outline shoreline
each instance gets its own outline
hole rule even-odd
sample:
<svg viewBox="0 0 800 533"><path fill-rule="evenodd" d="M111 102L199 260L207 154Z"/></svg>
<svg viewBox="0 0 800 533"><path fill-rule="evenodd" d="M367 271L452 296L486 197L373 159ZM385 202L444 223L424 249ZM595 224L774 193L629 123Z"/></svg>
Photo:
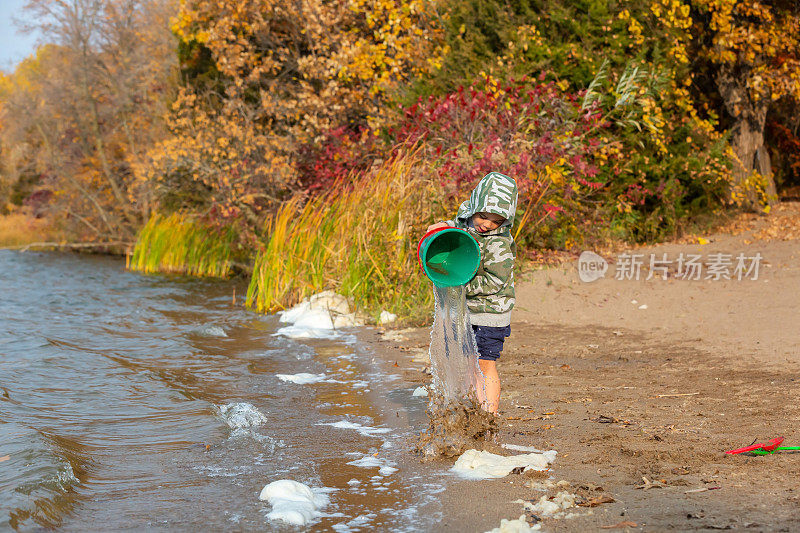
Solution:
<svg viewBox="0 0 800 533"><path fill-rule="evenodd" d="M726 450L782 436L787 446L800 445L800 431L793 424L800 416L800 333L797 329L795 295L800 293L800 240L757 239L766 221L754 218L755 227L736 234L709 235L707 244L673 243L637 248L636 253L674 254L761 253L766 262L758 280L719 280L689 281L677 279L623 280L607 279L585 284L579 280L575 263L525 273L517 286L518 305L512 320L512 334L498 363L502 385L500 442L558 450L550 479L569 482L568 490L588 498L608 495L615 500L592 508L577 507L574 518L541 518L546 531L598 530L611 525L640 530L750 529L760 531L800 530L800 465L797 454L786 453L760 457L725 455ZM519 474L496 480L455 481L441 497L444 517L439 531L486 531L499 526L501 519L515 519L525 512L519 500L537 500L543 495L554 495L558 489L536 490L537 483ZM374 349L389 361L395 361L409 385L427 383L430 377L421 372L430 329L411 328L374 336Z"/></svg>

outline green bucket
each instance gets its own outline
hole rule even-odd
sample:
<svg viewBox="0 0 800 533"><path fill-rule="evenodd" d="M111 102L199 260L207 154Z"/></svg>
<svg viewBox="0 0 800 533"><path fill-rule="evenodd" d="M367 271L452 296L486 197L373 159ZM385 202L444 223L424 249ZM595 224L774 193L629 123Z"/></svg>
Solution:
<svg viewBox="0 0 800 533"><path fill-rule="evenodd" d="M418 249L418 256L422 269L428 277L436 286L445 287L464 285L473 278L479 266L481 257L478 244L470 234L462 229L449 227L437 229L425 234L419 242Z"/></svg>

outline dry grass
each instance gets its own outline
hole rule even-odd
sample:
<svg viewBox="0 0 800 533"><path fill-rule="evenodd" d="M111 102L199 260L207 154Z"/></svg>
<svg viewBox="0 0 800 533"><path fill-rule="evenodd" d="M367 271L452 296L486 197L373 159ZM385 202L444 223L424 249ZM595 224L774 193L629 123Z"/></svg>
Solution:
<svg viewBox="0 0 800 533"><path fill-rule="evenodd" d="M23 213L15 213L0 217L0 247L21 247L32 243L41 242L57 241L60 240L56 230L49 221L43 218L38 219Z"/></svg>

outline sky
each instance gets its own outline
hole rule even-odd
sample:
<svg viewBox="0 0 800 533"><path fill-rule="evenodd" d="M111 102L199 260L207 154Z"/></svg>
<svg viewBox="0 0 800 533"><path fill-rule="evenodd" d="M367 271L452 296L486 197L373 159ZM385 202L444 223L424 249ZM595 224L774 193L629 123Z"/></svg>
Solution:
<svg viewBox="0 0 800 533"><path fill-rule="evenodd" d="M18 29L11 18L24 18L25 14L22 9L27 0L0 0L0 70L11 73L20 61L34 52L36 44L36 36L18 33Z"/></svg>

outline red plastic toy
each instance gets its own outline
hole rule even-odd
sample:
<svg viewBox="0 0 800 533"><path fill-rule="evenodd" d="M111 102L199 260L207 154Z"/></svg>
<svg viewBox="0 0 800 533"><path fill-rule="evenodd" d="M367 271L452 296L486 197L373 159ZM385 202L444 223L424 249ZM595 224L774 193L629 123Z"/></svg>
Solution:
<svg viewBox="0 0 800 533"><path fill-rule="evenodd" d="M731 450L724 452L727 454L738 454L758 450L762 450L770 452L777 448L784 440L783 436L769 440L769 444L760 443L737 449Z"/></svg>

